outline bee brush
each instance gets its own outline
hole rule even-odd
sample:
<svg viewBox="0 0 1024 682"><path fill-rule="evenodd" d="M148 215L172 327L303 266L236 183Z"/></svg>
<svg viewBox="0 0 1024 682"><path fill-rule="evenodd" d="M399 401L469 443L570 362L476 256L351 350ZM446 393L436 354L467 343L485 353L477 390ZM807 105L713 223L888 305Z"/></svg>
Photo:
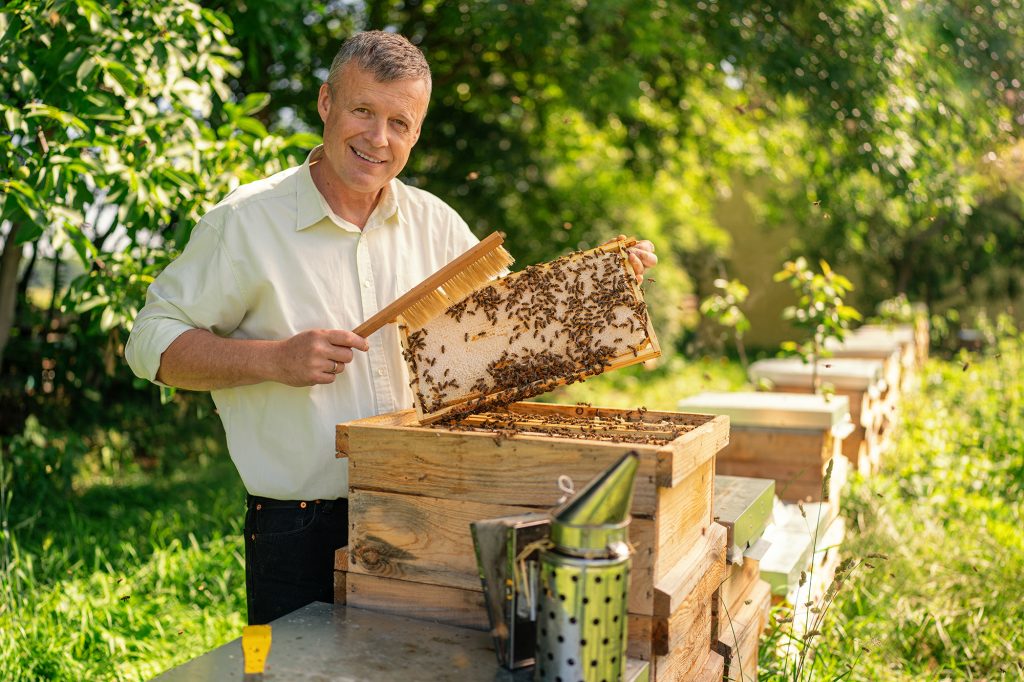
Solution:
<svg viewBox="0 0 1024 682"><path fill-rule="evenodd" d="M515 261L502 245L503 237L497 232L492 234L417 285L354 329L354 333L365 338L401 315L412 329L418 329L448 308L464 299L499 274Z"/></svg>

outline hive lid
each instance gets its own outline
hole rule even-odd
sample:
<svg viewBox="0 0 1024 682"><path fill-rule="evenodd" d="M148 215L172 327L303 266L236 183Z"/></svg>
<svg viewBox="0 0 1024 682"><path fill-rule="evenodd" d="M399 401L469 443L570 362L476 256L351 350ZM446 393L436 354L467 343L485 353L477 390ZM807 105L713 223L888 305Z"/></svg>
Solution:
<svg viewBox="0 0 1024 682"><path fill-rule="evenodd" d="M845 396L831 396L827 398L822 395L768 392L705 392L680 401L678 406L681 411L723 415L729 416L732 426L743 426L802 429L831 429L842 426L849 421L849 399Z"/></svg>
<svg viewBox="0 0 1024 682"><path fill-rule="evenodd" d="M836 389L865 391L882 383L883 364L879 359L829 358L818 361L818 375L822 382L830 384ZM773 358L756 361L750 365L749 372L752 381L756 382L765 379L779 386L799 386L805 388L811 388L813 366L809 363L804 363L800 358Z"/></svg>
<svg viewBox="0 0 1024 682"><path fill-rule="evenodd" d="M887 359L900 352L902 344L899 340L886 336L880 336L872 334L861 336L850 336L840 342L833 339L828 339L825 344L826 350L836 357L853 357Z"/></svg>
<svg viewBox="0 0 1024 682"><path fill-rule="evenodd" d="M856 329L851 336L856 337L869 337L890 338L895 340L902 344L913 344L915 341L915 331L913 326L908 324L903 324L890 326L877 324L865 325Z"/></svg>

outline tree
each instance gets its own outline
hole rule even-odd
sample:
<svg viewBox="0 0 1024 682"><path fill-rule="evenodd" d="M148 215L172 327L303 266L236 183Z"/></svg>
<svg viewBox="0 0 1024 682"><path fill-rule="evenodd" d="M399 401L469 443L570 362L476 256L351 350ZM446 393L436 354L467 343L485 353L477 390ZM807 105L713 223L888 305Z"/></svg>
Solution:
<svg viewBox="0 0 1024 682"><path fill-rule="evenodd" d="M0 7L0 66L7 75L0 83L0 164L4 164L0 216L4 240L0 269L0 363L17 315L18 273L25 245L33 245L33 258L47 252L58 261L64 246L72 247L87 273L72 289L71 308L90 317L101 331L117 336L130 325L148 280L186 240L197 217L238 183L273 172L317 140L313 135L272 136L253 115L266 104L265 95L234 96L227 83L240 53L226 41L232 25L224 16L188 0L154 3L132 0L104 4L92 0L17 0Z"/></svg>

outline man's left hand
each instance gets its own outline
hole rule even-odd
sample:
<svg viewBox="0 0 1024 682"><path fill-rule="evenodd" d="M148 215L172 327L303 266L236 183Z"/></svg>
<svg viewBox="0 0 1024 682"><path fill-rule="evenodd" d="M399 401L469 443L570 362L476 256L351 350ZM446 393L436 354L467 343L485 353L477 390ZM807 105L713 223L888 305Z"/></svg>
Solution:
<svg viewBox="0 0 1024 682"><path fill-rule="evenodd" d="M655 248L653 243L647 240L642 240L627 249L629 257L629 261L632 266L635 273L638 284L643 282L645 271L657 265L658 259L654 252ZM619 235L618 239L626 239L625 235Z"/></svg>

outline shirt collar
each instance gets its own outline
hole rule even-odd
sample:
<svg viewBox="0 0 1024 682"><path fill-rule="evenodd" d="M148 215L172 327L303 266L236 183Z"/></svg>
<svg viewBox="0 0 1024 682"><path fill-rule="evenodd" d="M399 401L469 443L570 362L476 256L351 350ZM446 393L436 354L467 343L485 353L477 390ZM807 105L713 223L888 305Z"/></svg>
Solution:
<svg viewBox="0 0 1024 682"><path fill-rule="evenodd" d="M316 187L310 172L311 162L320 160L323 155L323 145L319 145L311 151L298 171L296 188L297 210L296 231L301 231L326 218L336 222L326 200ZM384 195L370 216L363 232L377 227L391 219L399 217L399 211L396 193L398 181L394 178L385 189ZM336 218L346 225L352 225L346 221Z"/></svg>

